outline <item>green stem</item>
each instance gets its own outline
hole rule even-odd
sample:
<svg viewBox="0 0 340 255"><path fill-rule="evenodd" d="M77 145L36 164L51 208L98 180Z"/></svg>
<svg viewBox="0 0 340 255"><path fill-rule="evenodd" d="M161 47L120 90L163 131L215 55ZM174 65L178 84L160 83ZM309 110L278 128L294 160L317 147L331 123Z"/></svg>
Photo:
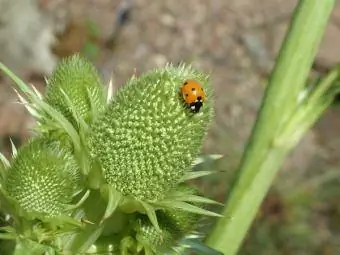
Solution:
<svg viewBox="0 0 340 255"><path fill-rule="evenodd" d="M305 85L311 66L324 32L330 14L336 0L300 0L295 10L294 15L267 87L259 114L241 163L239 172L223 213L224 217L219 220L214 230L206 241L208 245L228 255L236 254L255 216L257 211L275 176L290 148L275 145L274 141L277 135L277 131L286 123L299 106L298 98Z"/></svg>

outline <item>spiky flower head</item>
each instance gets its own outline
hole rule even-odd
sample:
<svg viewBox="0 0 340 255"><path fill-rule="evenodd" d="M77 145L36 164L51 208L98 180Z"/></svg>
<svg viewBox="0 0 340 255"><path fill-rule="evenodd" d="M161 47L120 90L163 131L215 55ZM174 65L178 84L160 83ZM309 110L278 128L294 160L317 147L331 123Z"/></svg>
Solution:
<svg viewBox="0 0 340 255"><path fill-rule="evenodd" d="M160 222L160 230L156 229L154 225L151 223L147 217L142 217L138 223L136 230L136 239L141 249L147 250L148 254L157 254L157 252L164 252L169 249L176 244L176 236L174 235L176 230L171 227L173 226L165 224L167 222Z"/></svg>
<svg viewBox="0 0 340 255"><path fill-rule="evenodd" d="M91 136L89 138L89 147L92 157L101 165L106 182L124 195L133 197L142 200L156 201L163 198L165 194L177 184L185 171L189 170L194 159L201 148L202 142L213 113L211 89L207 75L200 72L187 65L174 66L169 64L167 67L153 70L137 78L133 77L129 82L118 91L105 111L92 126ZM201 84L207 95L206 100L198 113L193 113L184 101L180 91L182 84L189 79L196 80Z"/></svg>
<svg viewBox="0 0 340 255"><path fill-rule="evenodd" d="M161 210L157 211L157 216L160 230L156 228L150 221L148 217L142 216L138 222L136 229L136 239L140 246L151 251L157 254L165 250L169 250L177 246L180 240L193 231L200 216L196 214L181 210L175 210L172 209L168 210Z"/></svg>
<svg viewBox="0 0 340 255"><path fill-rule="evenodd" d="M103 83L95 67L91 62L77 54L61 60L57 67L48 80L44 100L53 107L60 112L75 126L79 126L79 119L85 120L85 123L90 123L97 115L100 112L105 108L106 103L105 99Z"/></svg>
<svg viewBox="0 0 340 255"><path fill-rule="evenodd" d="M166 210L162 210L158 212L159 218L163 219L162 221L172 225L172 228L177 230L177 238L180 238L188 234L194 230L198 225L199 220L203 217L201 214L194 213L178 209L172 208L167 208ZM189 196L198 196L200 195L197 188L188 184L182 183L176 187L177 192L181 193L189 200ZM194 202L190 202L190 205L196 206L200 208L204 208L205 207L204 203Z"/></svg>
<svg viewBox="0 0 340 255"><path fill-rule="evenodd" d="M67 206L71 201L76 190L78 178L78 169L73 157L59 148L53 146L38 138L35 138L30 141L19 150L10 167L7 172L4 187L9 196L25 213L34 215L35 214L51 216L55 216L60 215L65 212Z"/></svg>

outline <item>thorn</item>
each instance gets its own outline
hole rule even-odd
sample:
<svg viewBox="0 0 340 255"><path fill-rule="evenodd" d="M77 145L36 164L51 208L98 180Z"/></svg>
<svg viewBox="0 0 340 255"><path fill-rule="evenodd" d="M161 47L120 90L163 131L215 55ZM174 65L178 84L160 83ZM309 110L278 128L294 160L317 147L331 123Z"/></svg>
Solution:
<svg viewBox="0 0 340 255"><path fill-rule="evenodd" d="M81 218L81 222L84 223L85 223L89 224L94 225L95 223L91 221L84 218Z"/></svg>
<svg viewBox="0 0 340 255"><path fill-rule="evenodd" d="M17 149L14 143L13 142L12 138L10 138L10 140L12 151L12 157L15 157L17 154Z"/></svg>
<svg viewBox="0 0 340 255"><path fill-rule="evenodd" d="M108 86L107 99L107 103L109 103L110 102L112 98L114 93L113 82L113 74L111 74L111 78L110 78Z"/></svg>
<svg viewBox="0 0 340 255"><path fill-rule="evenodd" d="M33 90L40 100L44 99L43 98L43 96L42 95L34 85L30 83L29 85L31 86Z"/></svg>

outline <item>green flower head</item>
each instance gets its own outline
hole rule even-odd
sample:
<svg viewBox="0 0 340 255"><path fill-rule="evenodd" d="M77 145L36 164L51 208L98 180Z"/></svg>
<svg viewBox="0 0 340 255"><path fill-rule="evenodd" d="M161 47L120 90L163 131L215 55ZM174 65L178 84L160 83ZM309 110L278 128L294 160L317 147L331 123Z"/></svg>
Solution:
<svg viewBox="0 0 340 255"><path fill-rule="evenodd" d="M148 219L147 217L140 218L140 220L136 228L136 239L140 246L149 251L149 254L158 254L167 250L171 249L171 247L175 246L176 242L176 236L173 229L165 224L160 226L160 231L155 228Z"/></svg>
<svg viewBox="0 0 340 255"><path fill-rule="evenodd" d="M139 243L144 249L148 249L152 251L156 254L160 254L166 250L169 250L179 245L181 239L190 234L194 229L199 218L198 214L195 214L181 210L166 210L164 211L157 211L157 216L159 224L160 229L156 229L146 216L142 216L139 220L136 229L136 239Z"/></svg>
<svg viewBox="0 0 340 255"><path fill-rule="evenodd" d="M146 201L156 201L163 198L167 192L175 186L186 171L190 169L193 162L201 148L202 142L213 114L212 101L212 92L207 76L187 65L174 66L170 65L164 68L153 70L137 78L133 77L126 85L122 87L112 99L106 110L92 126L92 134L89 138L89 147L91 155L102 167L105 181L113 186L118 191L127 196ZM188 78L200 83L206 94L206 98L199 112L193 112L183 99L180 91L183 84Z"/></svg>
<svg viewBox="0 0 340 255"><path fill-rule="evenodd" d="M24 145L19 151L8 170L4 186L10 198L25 212L29 214L32 213L46 214L48 216L56 216L65 212L66 207L71 201L76 190L78 178L78 169L76 164L71 155L64 152L55 146L50 145L38 138L31 140L28 144Z"/></svg>
<svg viewBox="0 0 340 255"><path fill-rule="evenodd" d="M85 120L85 123L89 123L95 118L98 113L104 109L106 104L102 81L97 70L91 62L77 54L61 60L56 69L48 80L44 100L66 117L75 127L79 125L79 119Z"/></svg>

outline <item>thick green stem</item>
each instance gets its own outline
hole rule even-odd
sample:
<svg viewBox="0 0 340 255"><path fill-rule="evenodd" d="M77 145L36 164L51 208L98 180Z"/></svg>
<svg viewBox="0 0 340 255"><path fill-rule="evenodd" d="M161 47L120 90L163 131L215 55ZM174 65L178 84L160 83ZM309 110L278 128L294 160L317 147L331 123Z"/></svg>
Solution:
<svg viewBox="0 0 340 255"><path fill-rule="evenodd" d="M300 0L295 10L292 21L268 84L254 129L241 163L239 173L226 205L223 218L219 220L214 230L207 240L208 245L228 255L236 254L255 216L257 211L275 176L290 148L286 146L276 145L274 141L277 137L277 133L299 107L299 95L303 89L322 37L331 11L335 4L335 0Z"/></svg>

